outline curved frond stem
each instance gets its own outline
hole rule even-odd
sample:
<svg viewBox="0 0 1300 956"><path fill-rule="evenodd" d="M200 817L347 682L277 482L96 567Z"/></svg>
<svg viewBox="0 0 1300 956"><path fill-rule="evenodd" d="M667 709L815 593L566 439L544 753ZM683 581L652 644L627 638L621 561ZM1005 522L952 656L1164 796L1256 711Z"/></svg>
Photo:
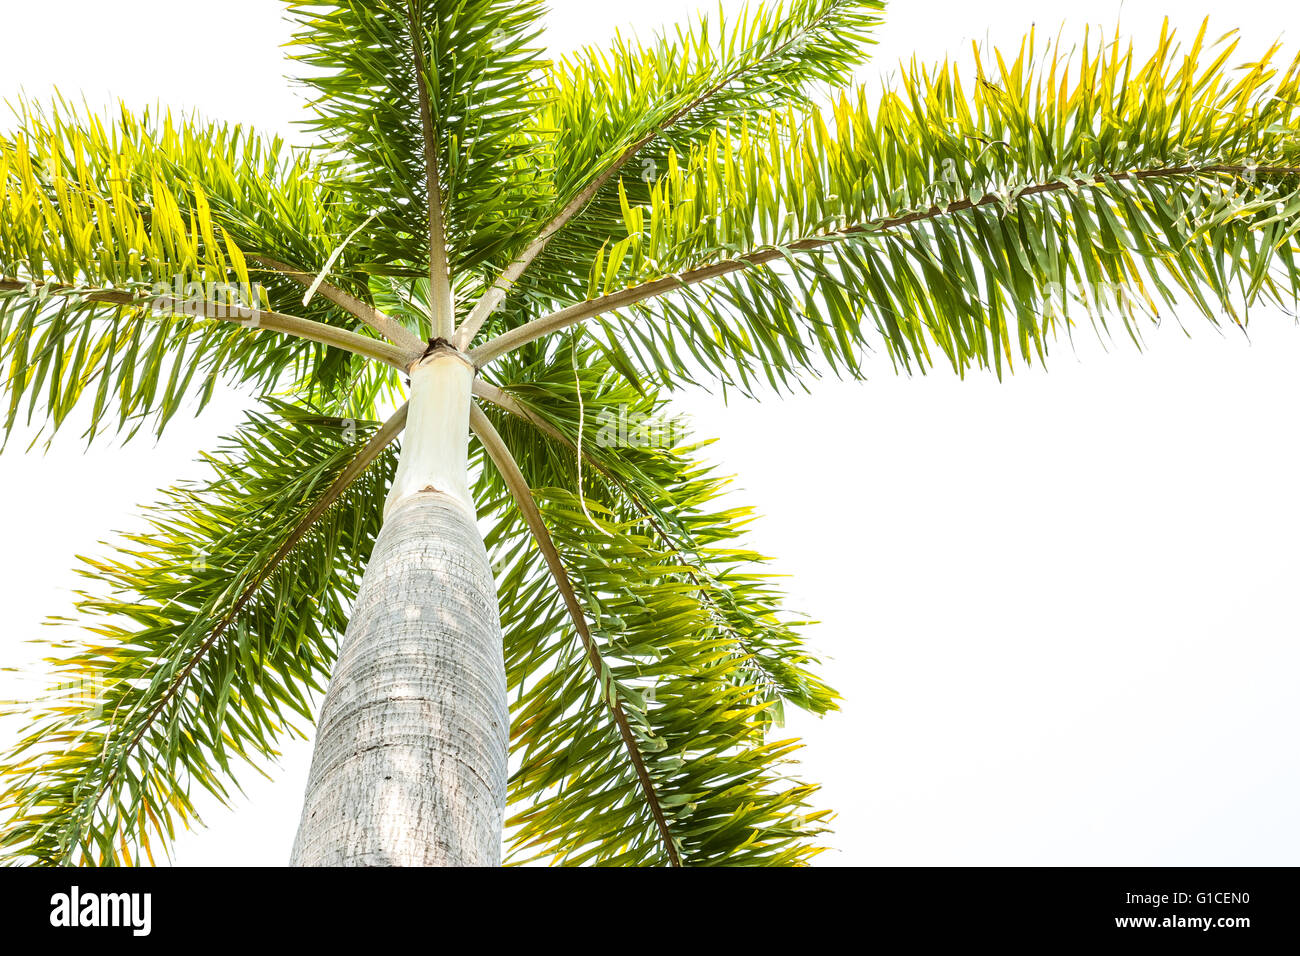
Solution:
<svg viewBox="0 0 1300 956"><path fill-rule="evenodd" d="M20 280L0 279L0 293L33 290L52 296L75 297L85 302L126 307L135 307L161 314L185 314L238 324L251 329L273 331L339 348L386 364L405 372L412 361L420 355L386 342L322 323L278 312L258 310L219 302L194 302L169 296L138 295L119 290L88 290L61 284L31 283Z"/></svg>
<svg viewBox="0 0 1300 956"><path fill-rule="evenodd" d="M545 248L553 236L586 207L601 189L613 179L643 148L754 67L750 66L733 70L699 95L681 107L655 128L628 146L551 220L480 298L457 332L455 342L457 348L464 350L532 262ZM818 28L830 13L825 13L793 35L772 54L780 55Z"/></svg>
<svg viewBox="0 0 1300 956"><path fill-rule="evenodd" d="M834 231L798 240L779 247L770 247L634 286L569 306L504 332L467 353L479 368L519 347L549 334L578 324L596 316L693 285L787 257L791 253L813 251L855 238L863 238L900 227L953 215L971 209L1006 204L1006 197L989 194L978 200L962 199L942 206L850 226ZM1093 179L1065 179L1028 186L1018 192L1016 198L1092 186L1101 186L1108 182L1223 174L1257 173L1286 175L1300 173L1300 167L1216 164L1212 165L1163 167L1099 175Z"/></svg>
<svg viewBox="0 0 1300 956"><path fill-rule="evenodd" d="M166 706L182 689L192 673L275 569L347 489L403 430L406 424L408 407L404 403L374 434L291 531L277 550L237 597L221 620L199 646L186 666L179 671L145 716L139 727L118 754L119 765L130 755ZM116 780L117 772L115 768L99 786L94 799L88 805L93 808Z"/></svg>
<svg viewBox="0 0 1300 956"><path fill-rule="evenodd" d="M327 282L322 282L316 291L321 295L361 321L398 347L414 352L422 352L427 345L419 336L366 302ZM309 287L315 278L313 274L299 267L262 254L245 253L247 260Z"/></svg>
<svg viewBox="0 0 1300 956"><path fill-rule="evenodd" d="M456 347L463 350L473 339L485 322L505 298L509 290L525 272L533 260L545 249L551 238L587 205L595 195L644 145L652 140L658 130L643 137L629 147L603 172L566 205L542 230L538 235L502 273L489 289L479 299L456 333L455 340Z"/></svg>
<svg viewBox="0 0 1300 956"><path fill-rule="evenodd" d="M422 26L416 3L411 1L407 10L410 29L412 65L415 73L423 140L427 201L427 213L429 241L430 306L433 338L452 339L455 327L440 180L438 165L438 149L433 120L428 81L421 52Z"/></svg>
<svg viewBox="0 0 1300 956"><path fill-rule="evenodd" d="M582 462L594 469L613 485L621 490L636 511L649 526L661 543L684 563L687 575L702 600L710 606L710 614L718 625L728 631L746 653L753 653L748 641L724 620L684 547L672 536L638 496L630 491L624 481L591 456L551 423L534 414L506 391L476 377L473 387L473 394L515 417L527 422L541 432L580 456Z"/></svg>
<svg viewBox="0 0 1300 956"><path fill-rule="evenodd" d="M545 560L565 603L596 679L602 683L602 696L610 710L623 742L635 769L640 786L654 819L671 865L680 866L681 862L658 795L620 702L606 679L607 668L591 634L574 589L528 485L513 456L484 412L476 405L471 405L471 427L497 468L522 514Z"/></svg>

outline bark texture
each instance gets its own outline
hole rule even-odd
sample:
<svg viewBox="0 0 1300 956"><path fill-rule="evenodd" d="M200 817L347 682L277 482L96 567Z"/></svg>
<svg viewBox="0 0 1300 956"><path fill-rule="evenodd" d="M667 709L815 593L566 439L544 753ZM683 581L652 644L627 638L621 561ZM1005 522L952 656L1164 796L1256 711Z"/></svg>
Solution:
<svg viewBox="0 0 1300 956"><path fill-rule="evenodd" d="M291 859L293 865L403 865L492 866L500 864L506 785L509 718L495 585L480 533L468 508L451 495L428 490L394 501L374 548L322 708L302 816Z"/></svg>

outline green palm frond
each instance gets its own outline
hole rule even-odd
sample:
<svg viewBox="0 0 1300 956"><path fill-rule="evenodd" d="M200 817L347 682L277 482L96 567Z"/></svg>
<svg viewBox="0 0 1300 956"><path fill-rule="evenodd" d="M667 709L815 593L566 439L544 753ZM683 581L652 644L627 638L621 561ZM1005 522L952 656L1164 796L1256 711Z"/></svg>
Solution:
<svg viewBox="0 0 1300 956"><path fill-rule="evenodd" d="M175 486L148 512L150 528L122 539L113 558L83 560L82 572L95 586L76 602L85 637L58 644L50 661L59 684L83 689L74 700L55 700L33 716L24 737L3 757L0 805L9 821L0 840L0 854L7 862L129 864L197 819L194 802L196 787L227 800L237 759L259 769L276 756L276 739L297 736L312 722L311 695L323 689L362 569L379 528L383 501L397 458L386 445L393 431L276 403L250 419L208 462L212 475L204 482ZM358 474L358 461L375 463Z"/></svg>
<svg viewBox="0 0 1300 956"><path fill-rule="evenodd" d="M325 262L338 235L331 197L303 156L239 128L121 111L108 123L58 101L47 107L23 102L16 131L0 135L0 342L3 346L7 435L27 399L27 418L41 410L54 431L80 402L89 408L91 436L116 419L116 428L132 434L150 419L159 434L187 397L196 396L201 408L221 381L249 383L264 392L293 385L318 402L342 401L362 378L372 394L391 388L396 379L380 366L362 364L347 352L294 338L258 335L258 310L285 312L324 325L356 330L360 323L321 296L305 306L300 285L247 259L254 251L314 264ZM365 276L344 274L346 262L331 275L358 288ZM150 303L166 300L167 309L151 309Z"/></svg>
<svg viewBox="0 0 1300 956"><path fill-rule="evenodd" d="M470 330L474 333L507 288L511 293L496 327L513 324L511 316L566 297L581 296L587 264L621 222L618 174L624 173L623 186L640 202L672 152L689 150L725 123L760 116L781 105L810 103L813 83L846 84L854 68L866 59L884 4L878 0L787 0L744 9L734 21L704 18L645 44L619 35L608 47L585 47L551 66L538 90L534 161L541 164L553 198L543 230L498 279L499 291L480 304ZM563 241L548 245L547 239L563 230Z"/></svg>
<svg viewBox="0 0 1300 956"><path fill-rule="evenodd" d="M543 63L537 43L541 4L532 0L474 0L453 4L416 0L291 2L287 8L298 24L295 56L310 69L304 83L314 89L317 119L310 126L328 146L328 165L356 209L354 227L374 215L373 226L356 238L356 252L376 274L423 276L431 242L425 211L431 206L427 160L434 159L441 210L449 265L454 273L472 269L525 225L538 185L521 130L529 124L534 77ZM420 117L427 110L434 153L429 156ZM426 80L427 104L421 102L420 76Z"/></svg>
<svg viewBox="0 0 1300 956"><path fill-rule="evenodd" d="M519 765L511 777L511 841L516 862L539 855L567 864L662 864L670 855L609 710L614 698L626 713L677 856L686 865L794 864L814 855L825 812L808 808L815 787L789 780L788 757L799 745L772 732L771 708L743 653L714 621L696 583L685 580L685 569L650 538L607 519L597 502L579 502L571 492L555 489L538 492L542 510L589 616L604 668L595 674L562 609L545 613L555 603L549 579L515 585L508 569L501 605L520 626L507 629L507 658L512 690L516 694L513 750ZM717 563L747 560L724 537L718 544ZM744 573L719 576L737 586L748 582Z"/></svg>
<svg viewBox="0 0 1300 956"><path fill-rule="evenodd" d="M810 670L815 664L762 566L765 559L742 543L751 512L721 502L727 483L699 462L682 424L664 420L664 403L631 390L619 376L594 367L589 348L577 355L578 381L567 349L552 361L540 360L529 369L531 381L510 388L525 417L494 414L508 445L517 450L580 608L581 634L506 498L488 541L498 569L509 684L514 694L512 804L518 805L509 836L517 863L539 856L562 863L681 863L691 865L801 862L813 855L826 813L807 808L814 787L789 781L787 758L799 745L777 733L786 702L821 714L834 708L836 697ZM584 423L582 493L577 493L578 418ZM481 501L501 494L488 485Z"/></svg>
<svg viewBox="0 0 1300 956"><path fill-rule="evenodd" d="M871 326L898 368L926 368L941 355L959 373L974 365L999 370L1045 356L1054 333L1071 331L1080 315L1104 328L1108 310L1137 338L1140 317L1186 293L1212 321L1221 311L1240 323L1252 302L1294 302L1300 286L1295 244L1300 218L1300 65L1276 66L1276 48L1237 69L1228 69L1237 41L1206 48L1203 30L1184 55L1168 32L1147 61L1115 43L1087 44L1075 64L1054 52L1042 62L1031 36L1014 61L978 59L974 77L965 81L952 65L927 70L914 63L881 98L841 95L829 120L788 110L720 132L682 158L673 155L646 202L635 203L623 189L622 226L587 267L587 300L538 319L532 333L518 328L475 352L480 363L530 335L598 316L607 346L662 381L716 376L750 391L758 380L781 384L826 364L857 376Z"/></svg>
<svg viewBox="0 0 1300 956"><path fill-rule="evenodd" d="M645 43L619 35L607 47L589 46L558 61L546 77L538 126L553 131L553 157L557 202L561 206L609 169L631 145L652 138L657 151L638 154L632 171L637 174L669 150L686 151L728 121L762 115L780 105L792 103L810 104L813 83L843 84L866 58L884 3L859 0L787 0L744 9L734 21L704 17Z"/></svg>
<svg viewBox="0 0 1300 956"><path fill-rule="evenodd" d="M820 714L833 707L834 694L808 669L817 663L807 654L797 630L779 624L779 595L757 586L751 599L748 588L719 582L703 552L712 540L710 527L689 516L692 506L704 506L723 490L724 482L711 480L707 470L690 456L673 453L688 440L688 423L670 415L670 407L660 397L634 387L602 361L599 351L588 344L574 349L562 348L555 353L516 354L501 370L512 415L493 418L533 488L567 488L576 493L580 477L584 495L594 495L619 521L632 522L683 569L684 579L697 585L697 596L717 625L742 647L755 682L768 688L768 699L793 705ZM744 509L724 514L727 534L738 539L753 515ZM746 551L739 563L762 564L760 556ZM700 498L687 494L685 488L697 488Z"/></svg>

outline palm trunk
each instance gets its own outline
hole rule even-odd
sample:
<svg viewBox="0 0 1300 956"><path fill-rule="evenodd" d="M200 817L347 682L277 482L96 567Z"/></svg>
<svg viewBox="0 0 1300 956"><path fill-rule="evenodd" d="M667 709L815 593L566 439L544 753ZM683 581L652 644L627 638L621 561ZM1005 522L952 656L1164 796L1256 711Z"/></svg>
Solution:
<svg viewBox="0 0 1300 956"><path fill-rule="evenodd" d="M509 723L500 629L493 578L465 483L471 369L455 354L438 353L412 372L410 413L402 455L387 506L385 521L368 565L321 711L301 822L292 853L292 865L498 865L500 860L506 779L506 752Z"/></svg>

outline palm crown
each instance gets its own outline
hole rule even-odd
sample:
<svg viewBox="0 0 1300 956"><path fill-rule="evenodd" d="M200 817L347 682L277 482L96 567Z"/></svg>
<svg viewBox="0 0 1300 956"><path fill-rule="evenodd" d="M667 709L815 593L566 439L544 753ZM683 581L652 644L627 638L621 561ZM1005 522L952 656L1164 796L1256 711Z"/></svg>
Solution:
<svg viewBox="0 0 1300 956"><path fill-rule="evenodd" d="M827 815L787 767L796 743L777 732L786 704L823 714L836 704L743 532L750 512L721 499L726 482L701 460L701 441L602 441L610 422L659 420L674 386L706 381L749 394L796 385L825 369L859 378L867 351L883 347L895 369L1008 370L1046 357L1050 343L1080 323L1121 323L1132 335L1183 293L1210 319L1244 323L1249 305L1300 295L1300 60L1278 64L1278 46L1237 67L1236 39L1161 35L1149 57L1087 37L1073 56L1029 37L1014 58L976 50L971 70L911 63L882 93L846 88L882 16L883 2L796 0L755 7L732 22L702 20L644 45L624 38L553 61L540 49L534 0L288 3L300 26L294 46L313 90L315 149L298 150L238 127L126 111L105 121L66 105L21 103L12 133L0 135L0 327L8 401L6 427L38 414L55 430L77 408L97 433L166 428L185 400L240 383L264 396L242 427L208 458L206 478L171 488L115 556L85 564L93 586L77 602L86 633L53 659L63 680L96 688L91 699L52 700L5 758L5 852L11 861L133 863L193 818L195 786L226 799L239 761L261 766L311 721L383 515L407 408L379 424L380 410L401 402L405 371L440 346L465 353L475 366L471 490L495 573L511 709L510 856L572 863L791 864L815 855Z"/></svg>

